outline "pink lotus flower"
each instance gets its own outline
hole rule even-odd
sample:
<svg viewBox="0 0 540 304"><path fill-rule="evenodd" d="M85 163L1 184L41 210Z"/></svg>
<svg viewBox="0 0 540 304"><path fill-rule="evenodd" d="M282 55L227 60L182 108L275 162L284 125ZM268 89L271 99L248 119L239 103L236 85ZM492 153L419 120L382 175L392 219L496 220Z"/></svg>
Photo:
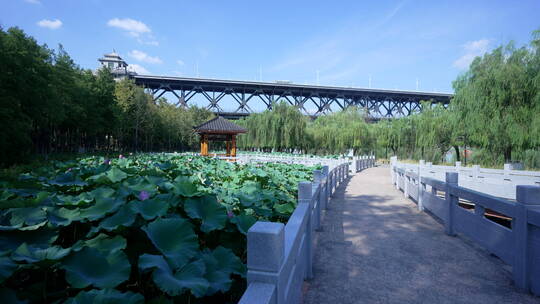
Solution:
<svg viewBox="0 0 540 304"><path fill-rule="evenodd" d="M124 157L121 153L118 158L121 159L125 158Z"/></svg>
<svg viewBox="0 0 540 304"><path fill-rule="evenodd" d="M149 199L150 196L148 192L146 191L141 191L138 196L139 200L143 201Z"/></svg>
<svg viewBox="0 0 540 304"><path fill-rule="evenodd" d="M234 213L231 211L227 211L227 216L230 218L234 217Z"/></svg>

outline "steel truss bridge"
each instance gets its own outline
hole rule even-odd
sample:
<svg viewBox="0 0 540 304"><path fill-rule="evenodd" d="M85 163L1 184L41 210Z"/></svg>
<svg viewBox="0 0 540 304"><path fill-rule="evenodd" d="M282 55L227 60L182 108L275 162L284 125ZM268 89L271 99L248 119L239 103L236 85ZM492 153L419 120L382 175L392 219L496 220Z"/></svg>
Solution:
<svg viewBox="0 0 540 304"><path fill-rule="evenodd" d="M258 102L267 109L271 109L274 103L283 100L300 109L304 114L314 116L322 115L354 105L364 108L371 119L392 118L406 116L421 111L421 101L428 101L448 105L453 95L446 93L439 93L360 88L340 87L295 84L286 82L278 82L274 83L266 82L228 80L193 78L140 75L131 75L136 84L142 86L154 96L155 102L166 93L171 92L177 99L172 103L178 106L187 106L194 96L201 95L208 103L206 108L228 118L235 119L246 116L254 112L250 106ZM221 104L226 97L236 103L236 110L227 112L223 110Z"/></svg>

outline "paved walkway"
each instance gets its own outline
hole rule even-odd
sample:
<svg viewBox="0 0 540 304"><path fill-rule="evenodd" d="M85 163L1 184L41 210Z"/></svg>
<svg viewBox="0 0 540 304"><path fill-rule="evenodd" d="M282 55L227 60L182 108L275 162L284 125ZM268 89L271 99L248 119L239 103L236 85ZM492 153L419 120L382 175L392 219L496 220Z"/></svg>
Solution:
<svg viewBox="0 0 540 304"><path fill-rule="evenodd" d="M540 298L519 292L514 288L509 267L504 265L500 260L460 237L450 237L444 234L444 226L427 214L418 212L413 201L404 199L403 194L391 186L389 168L369 168L357 174L338 188L322 220L322 231L317 233L317 241L314 264L314 279L306 283L304 303L338 304L357 303L540 303Z"/></svg>

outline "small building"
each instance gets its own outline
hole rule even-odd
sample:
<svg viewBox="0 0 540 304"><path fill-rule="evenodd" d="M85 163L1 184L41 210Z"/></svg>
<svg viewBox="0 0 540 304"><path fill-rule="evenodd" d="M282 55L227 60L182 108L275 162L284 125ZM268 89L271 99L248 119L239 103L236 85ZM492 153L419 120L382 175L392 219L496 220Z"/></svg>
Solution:
<svg viewBox="0 0 540 304"><path fill-rule="evenodd" d="M128 65L113 49L113 53L105 54L103 58L99 58L98 60L101 64L101 68L108 68L111 72L115 79L120 79L127 76L131 74L136 74L136 73L128 70Z"/></svg>
<svg viewBox="0 0 540 304"><path fill-rule="evenodd" d="M238 134L247 133L247 130L224 118L219 116L218 116L198 126L194 127L194 131L200 135L200 148L201 146L200 154L203 156L208 156L209 141L226 141L226 156L231 157L236 157L236 137Z"/></svg>

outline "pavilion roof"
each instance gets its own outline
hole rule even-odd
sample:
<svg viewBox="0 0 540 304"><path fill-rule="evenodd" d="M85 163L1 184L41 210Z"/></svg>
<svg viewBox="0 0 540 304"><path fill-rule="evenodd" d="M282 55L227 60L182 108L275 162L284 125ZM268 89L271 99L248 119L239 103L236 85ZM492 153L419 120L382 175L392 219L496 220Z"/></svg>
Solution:
<svg viewBox="0 0 540 304"><path fill-rule="evenodd" d="M234 123L222 117L218 116L198 126L194 127L195 132L201 134L201 133L216 134L233 134L246 133L247 131L245 128L241 127Z"/></svg>

